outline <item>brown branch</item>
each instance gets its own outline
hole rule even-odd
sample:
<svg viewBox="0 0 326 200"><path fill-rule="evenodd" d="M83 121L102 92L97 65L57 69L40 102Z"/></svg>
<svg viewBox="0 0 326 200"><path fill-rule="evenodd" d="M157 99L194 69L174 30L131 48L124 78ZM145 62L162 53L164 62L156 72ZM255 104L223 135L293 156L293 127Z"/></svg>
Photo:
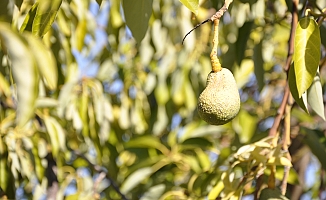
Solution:
<svg viewBox="0 0 326 200"><path fill-rule="evenodd" d="M291 31L288 43L288 54L286 62L284 69L287 73L288 72L292 62L292 58L294 50L294 40L295 32L298 21L298 11L297 13L298 0L293 0L292 20L291 25ZM278 128L279 128L282 117L283 118L286 106L289 96L290 93L288 83L284 91L284 94L282 102L279 108L272 127L269 132L269 136L276 136Z"/></svg>
<svg viewBox="0 0 326 200"><path fill-rule="evenodd" d="M222 8L217 11L213 16L198 24L185 35L182 41L182 43L183 45L184 41L189 34L200 26L208 22L214 22L215 20L219 20L227 10L229 6L232 2L234 0L226 0L225 3Z"/></svg>

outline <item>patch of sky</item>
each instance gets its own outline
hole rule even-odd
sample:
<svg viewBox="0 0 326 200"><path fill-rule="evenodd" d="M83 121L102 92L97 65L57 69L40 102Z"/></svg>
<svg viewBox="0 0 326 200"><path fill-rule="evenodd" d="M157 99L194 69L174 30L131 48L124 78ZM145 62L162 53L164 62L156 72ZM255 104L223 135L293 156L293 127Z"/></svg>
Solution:
<svg viewBox="0 0 326 200"><path fill-rule="evenodd" d="M182 117L177 113L175 114L174 114L172 118L171 129L172 130L178 127L180 124L182 120Z"/></svg>
<svg viewBox="0 0 326 200"><path fill-rule="evenodd" d="M137 88L135 86L131 86L129 89L129 96L131 99L135 99L137 95Z"/></svg>
<svg viewBox="0 0 326 200"><path fill-rule="evenodd" d="M72 53L75 57L78 65L81 72L81 76L92 77L96 76L100 64L96 60L97 55L99 55L102 50L108 46L107 35L105 29L107 25L110 11L110 5L109 1L103 2L101 9L96 2L91 3L89 8L90 12L96 19L97 27L93 34L95 35L94 39L90 33L85 36L85 44L91 46L89 50L86 49L89 47L84 47L81 52L75 49L72 50Z"/></svg>

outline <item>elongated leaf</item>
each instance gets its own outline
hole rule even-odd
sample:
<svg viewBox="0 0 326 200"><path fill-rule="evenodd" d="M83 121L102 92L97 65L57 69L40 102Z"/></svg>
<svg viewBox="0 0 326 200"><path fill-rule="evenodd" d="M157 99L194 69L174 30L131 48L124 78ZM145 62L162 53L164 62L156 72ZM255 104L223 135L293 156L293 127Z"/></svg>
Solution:
<svg viewBox="0 0 326 200"><path fill-rule="evenodd" d="M319 28L315 20L308 17L305 17L300 20L296 29L295 38L294 58L295 76L296 82L297 84L299 99L305 91L310 87L316 74L320 58L320 47L321 41Z"/></svg>
<svg viewBox="0 0 326 200"><path fill-rule="evenodd" d="M314 155L317 157L321 164L323 169L326 169L326 149L324 145L322 144L321 144L320 140L317 135L317 132L306 128L301 128L303 133L304 135L305 133L305 139L302 141L308 145ZM319 134L322 135L324 134ZM322 137L324 137L323 135Z"/></svg>
<svg viewBox="0 0 326 200"><path fill-rule="evenodd" d="M180 0L181 3L185 6L192 12L196 15L198 14L199 0Z"/></svg>
<svg viewBox="0 0 326 200"><path fill-rule="evenodd" d="M253 57L254 63L254 71L256 78L258 86L259 91L261 91L264 86L264 65L263 67L264 62L262 52L262 39L254 48L254 53Z"/></svg>
<svg viewBox="0 0 326 200"><path fill-rule="evenodd" d="M40 3L36 2L29 11L25 18L23 23L22 24L20 28L20 33L22 33L24 31L30 31L30 32L32 31L33 21L36 15L37 8L39 4Z"/></svg>
<svg viewBox="0 0 326 200"><path fill-rule="evenodd" d="M236 60L239 66L240 66L242 61L244 57L245 49L246 51L247 42L249 38L252 28L252 27L254 23L253 21L247 21L249 22L245 22L241 28L239 28L238 33L238 38L236 42Z"/></svg>
<svg viewBox="0 0 326 200"><path fill-rule="evenodd" d="M123 0L123 6L124 14L127 26L129 27L131 31L133 36L136 40L138 44L141 42L145 35L148 28L148 25L149 19L152 13L152 4L153 0L136 0L138 1L130 0Z"/></svg>
<svg viewBox="0 0 326 200"><path fill-rule="evenodd" d="M16 83L18 100L17 121L18 125L22 126L27 123L34 113L35 102L38 95L38 84L39 80L37 68L32 54L31 53L31 49L28 48L24 40L15 32L11 29L9 25L0 22L0 39L4 45L6 49L11 60L11 64L13 72L14 79Z"/></svg>
<svg viewBox="0 0 326 200"><path fill-rule="evenodd" d="M58 77L57 72L57 67L55 59L51 51L45 47L45 45L39 39L32 35L26 33L24 35L34 53L33 54L35 58L40 74L44 81L46 86L50 89L52 90L56 89Z"/></svg>
<svg viewBox="0 0 326 200"><path fill-rule="evenodd" d="M50 28L56 16L62 2L62 0L41 0L37 9L35 18L34 19L32 27L32 33L40 37L43 37L47 32Z"/></svg>
<svg viewBox="0 0 326 200"><path fill-rule="evenodd" d="M288 82L290 90L291 93L296 102L305 112L309 113L307 107L307 96L305 92L300 98L299 95L298 90L296 86L297 86L296 77L296 68L295 70L293 63L290 67L288 77Z"/></svg>
<svg viewBox="0 0 326 200"><path fill-rule="evenodd" d="M63 129L56 119L55 119L51 117L45 117L44 120L45 125L47 129L51 141L52 153L55 158L58 154L60 149L63 150L65 150L66 146L65 145L66 140L65 135Z"/></svg>
<svg viewBox="0 0 326 200"><path fill-rule="evenodd" d="M125 148L152 148L160 150L161 152L165 154L168 153L169 150L155 137L151 136L143 136L134 139L126 143L125 144Z"/></svg>
<svg viewBox="0 0 326 200"><path fill-rule="evenodd" d="M123 183L121 187L121 192L124 194L126 194L139 184L141 182L147 178L152 174L152 168L150 167L145 167L147 168L143 168L139 169L129 176L128 177Z"/></svg>
<svg viewBox="0 0 326 200"><path fill-rule="evenodd" d="M325 111L323 99L323 94L322 87L319 75L319 73L317 73L317 74L314 78L314 80L312 84L308 90L308 102L312 109L324 120L325 120Z"/></svg>

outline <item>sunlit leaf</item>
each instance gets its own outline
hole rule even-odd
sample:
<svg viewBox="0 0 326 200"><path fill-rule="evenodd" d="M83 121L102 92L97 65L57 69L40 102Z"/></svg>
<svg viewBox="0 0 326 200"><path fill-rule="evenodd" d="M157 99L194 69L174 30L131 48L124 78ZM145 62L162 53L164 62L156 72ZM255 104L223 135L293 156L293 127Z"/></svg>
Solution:
<svg viewBox="0 0 326 200"><path fill-rule="evenodd" d="M144 180L149 177L152 173L152 168L150 167L145 167L147 168L143 168L139 169L129 176L127 178L122 184L120 189L123 194L126 194L134 188Z"/></svg>
<svg viewBox="0 0 326 200"><path fill-rule="evenodd" d="M160 198L164 192L166 188L166 185L162 184L158 184L160 185L156 185L148 189L140 199L141 200L147 200L160 199Z"/></svg>
<svg viewBox="0 0 326 200"><path fill-rule="evenodd" d="M153 0L136 0L138 1L130 0L123 0L122 2L124 13L125 18L127 26L129 27L131 31L133 36L136 40L139 45L140 43L144 37L148 28L148 23L150 16L151 18L152 10L152 4Z"/></svg>
<svg viewBox="0 0 326 200"><path fill-rule="evenodd" d="M0 22L0 39L5 46L6 49L11 60L11 63L14 79L16 83L18 100L17 123L21 126L27 123L34 114L35 102L38 95L38 84L39 80L37 68L36 64L31 53L31 49L28 48L24 40L15 32L11 29L9 25Z"/></svg>
<svg viewBox="0 0 326 200"><path fill-rule="evenodd" d="M309 17L303 17L299 22L296 29L295 38L295 45L293 58L294 62L295 72L296 86L298 90L298 96L300 99L303 94L310 86L316 74L319 63L320 57L320 46L321 42L319 29L318 25L315 20Z"/></svg>
<svg viewBox="0 0 326 200"><path fill-rule="evenodd" d="M51 90L52 90L56 89L58 77L57 72L57 67L55 58L51 51L45 47L45 45L37 38L36 38L32 35L25 33L27 34L23 34L28 42L30 48L34 50L33 56L34 54L35 58L39 72L44 81L46 86Z"/></svg>
<svg viewBox="0 0 326 200"><path fill-rule="evenodd" d="M141 136L143 137L138 137L134 139L129 141L130 142L125 143L125 148L152 148L160 150L163 154L167 154L169 151L156 137L150 136Z"/></svg>
<svg viewBox="0 0 326 200"><path fill-rule="evenodd" d="M241 110L238 115L239 119L239 123L241 127L241 134L239 134L240 141L243 143L245 143L249 142L253 135L254 135L256 128L255 124L257 124L257 118L254 116L250 115L247 111L243 110Z"/></svg>
<svg viewBox="0 0 326 200"><path fill-rule="evenodd" d="M199 0L180 0L181 3L185 6L192 12L196 15L198 14Z"/></svg>
<svg viewBox="0 0 326 200"><path fill-rule="evenodd" d="M317 73L317 74L314 78L314 80L309 89L307 94L308 96L308 102L312 109L324 120L325 120L325 111L323 99L323 94L322 87L319 75L319 73Z"/></svg>
<svg viewBox="0 0 326 200"><path fill-rule="evenodd" d="M219 181L213 188L209 193L208 195L208 199L216 199L222 191L224 188L224 186L223 181Z"/></svg>
<svg viewBox="0 0 326 200"><path fill-rule="evenodd" d="M62 0L41 0L43 1L39 1L39 3L33 23L32 28L32 33L37 36L42 37L46 34L51 27L52 23L53 23L59 9L62 2Z"/></svg>
<svg viewBox="0 0 326 200"><path fill-rule="evenodd" d="M299 98L299 93L297 87L296 74L296 70L293 64L290 67L288 75L288 82L290 90L291 93L297 104L307 113L309 113L307 107L307 94L305 93L300 97Z"/></svg>
<svg viewBox="0 0 326 200"><path fill-rule="evenodd" d="M23 23L22 24L20 28L20 31L21 33L26 30L27 31L33 32L32 31L33 21L36 15L36 12L39 4L40 3L36 2L29 11L26 16Z"/></svg>

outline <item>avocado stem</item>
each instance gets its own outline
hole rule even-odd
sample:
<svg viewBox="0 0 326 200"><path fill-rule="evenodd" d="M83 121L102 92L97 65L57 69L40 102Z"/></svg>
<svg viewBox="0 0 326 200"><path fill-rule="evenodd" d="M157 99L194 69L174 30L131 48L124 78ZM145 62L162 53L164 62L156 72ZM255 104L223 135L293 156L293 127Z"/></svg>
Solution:
<svg viewBox="0 0 326 200"><path fill-rule="evenodd" d="M218 33L219 19L215 19L214 22L214 33L212 43L213 45L212 50L210 55L212 68L212 71L217 72L221 71L222 69L220 62L217 56L218 42Z"/></svg>

